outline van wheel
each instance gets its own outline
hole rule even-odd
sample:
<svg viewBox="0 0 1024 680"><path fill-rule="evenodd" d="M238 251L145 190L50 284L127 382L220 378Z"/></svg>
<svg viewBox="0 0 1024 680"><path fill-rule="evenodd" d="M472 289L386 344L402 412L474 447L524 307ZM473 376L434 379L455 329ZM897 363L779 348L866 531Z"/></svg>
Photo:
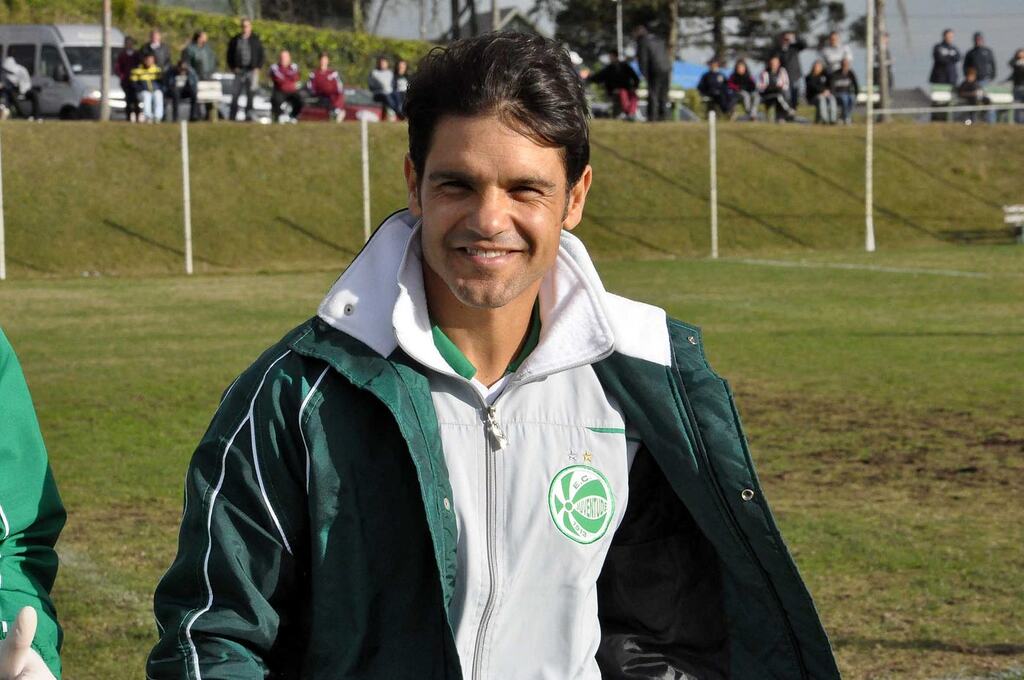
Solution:
<svg viewBox="0 0 1024 680"><path fill-rule="evenodd" d="M66 106L61 109L59 114L59 118L63 120L75 120L80 117L77 108L70 106Z"/></svg>

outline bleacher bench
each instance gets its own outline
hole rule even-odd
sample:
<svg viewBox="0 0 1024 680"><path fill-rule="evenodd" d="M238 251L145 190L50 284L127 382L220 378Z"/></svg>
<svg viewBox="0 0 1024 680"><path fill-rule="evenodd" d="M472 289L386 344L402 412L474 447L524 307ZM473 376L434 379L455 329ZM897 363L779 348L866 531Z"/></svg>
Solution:
<svg viewBox="0 0 1024 680"><path fill-rule="evenodd" d="M212 121L216 121L218 116L218 108L221 102L223 94L222 84L220 80L200 80L197 85L196 102L209 105L209 114Z"/></svg>
<svg viewBox="0 0 1024 680"><path fill-rule="evenodd" d="M1024 205L1008 205L1003 206L1004 220L1004 224L1009 225L1014 232L1018 244L1024 244Z"/></svg>

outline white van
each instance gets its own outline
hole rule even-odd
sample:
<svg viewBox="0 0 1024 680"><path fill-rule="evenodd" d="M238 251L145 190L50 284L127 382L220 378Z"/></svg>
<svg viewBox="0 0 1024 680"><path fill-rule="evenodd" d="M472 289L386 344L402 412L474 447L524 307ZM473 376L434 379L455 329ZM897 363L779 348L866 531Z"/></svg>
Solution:
<svg viewBox="0 0 1024 680"><path fill-rule="evenodd" d="M98 25L9 25L0 25L0 61L9 56L30 72L33 85L39 92L40 112L42 116L70 119L83 118L97 118L99 114L102 53L102 27ZM110 87L111 109L123 111L125 107L124 95L117 77L112 74ZM120 30L111 29L111 62L113 67L124 43L124 36Z"/></svg>

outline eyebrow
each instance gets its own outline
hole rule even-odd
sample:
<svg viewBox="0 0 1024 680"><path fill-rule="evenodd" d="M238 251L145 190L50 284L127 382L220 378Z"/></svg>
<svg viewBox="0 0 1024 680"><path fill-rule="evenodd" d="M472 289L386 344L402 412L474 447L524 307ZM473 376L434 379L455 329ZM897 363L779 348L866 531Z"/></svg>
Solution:
<svg viewBox="0 0 1024 680"><path fill-rule="evenodd" d="M476 178L470 174L457 171L438 170L430 173L427 178L429 182L458 181L471 186L477 183ZM510 179L509 186L526 186L539 189L553 190L557 187L556 183L542 177L534 175L528 175Z"/></svg>

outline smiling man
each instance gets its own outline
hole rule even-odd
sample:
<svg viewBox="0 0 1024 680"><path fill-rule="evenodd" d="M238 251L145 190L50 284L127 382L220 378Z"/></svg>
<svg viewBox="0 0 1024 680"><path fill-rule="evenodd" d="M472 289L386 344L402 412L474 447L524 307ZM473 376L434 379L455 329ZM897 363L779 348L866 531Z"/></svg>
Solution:
<svg viewBox="0 0 1024 680"><path fill-rule="evenodd" d="M421 64L408 92L409 152L405 164L409 208L389 217L327 295L316 315L273 346L230 386L189 467L178 556L156 591L155 605L161 636L146 669L150 678L595 679L838 678L827 638L761 493L727 386L707 367L698 329L667 318L663 310L606 293L583 244L569 232L580 223L591 182L587 102L565 50L543 38L501 33L459 42L433 51Z"/></svg>

